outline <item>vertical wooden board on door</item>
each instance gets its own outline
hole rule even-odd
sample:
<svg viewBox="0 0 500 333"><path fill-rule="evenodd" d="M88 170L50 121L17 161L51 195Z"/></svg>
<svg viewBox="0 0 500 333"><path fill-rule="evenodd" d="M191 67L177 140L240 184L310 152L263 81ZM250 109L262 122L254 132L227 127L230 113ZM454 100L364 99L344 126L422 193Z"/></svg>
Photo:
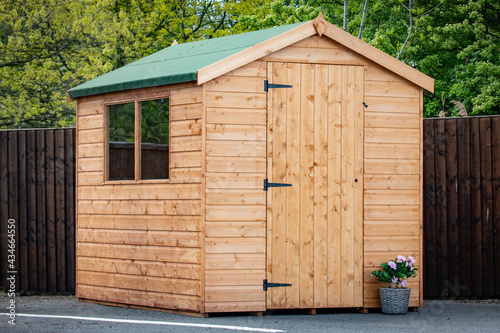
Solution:
<svg viewBox="0 0 500 333"><path fill-rule="evenodd" d="M314 295L314 283L312 273L314 270L313 225L314 211L313 203L314 197L314 175L313 171L314 157L313 147L314 145L314 91L314 65L306 64L301 64L301 119L300 152L301 156L300 161L300 200L299 205L300 227L300 242L301 246L300 257L300 307L312 307Z"/></svg>
<svg viewBox="0 0 500 333"><path fill-rule="evenodd" d="M287 201L288 205L287 210L286 249L286 258L287 276L285 282L293 285L286 288L286 301L287 307L294 308L298 308L300 303L300 296L299 292L300 280L300 248L301 250L299 227L299 203L300 197L299 193L300 179L300 148L300 107L301 75L300 64L295 64L289 63L287 66L287 82L291 84L292 88L286 89L287 93L287 138L287 172L286 176L287 183L293 184L287 191Z"/></svg>
<svg viewBox="0 0 500 333"><path fill-rule="evenodd" d="M286 183L286 173L287 157L286 153L287 141L286 135L287 129L286 89L271 89L272 121L272 130L273 134L272 147L272 182L282 183ZM270 282L280 282L284 280L287 274L285 270L285 240L286 230L287 202L286 198L287 188L273 188L270 192L272 196L272 245L271 250L273 254L271 265L272 273ZM285 308L285 288L273 288L268 291L273 308ZM274 82L278 83L285 82L286 78L286 64L281 63L277 63L272 65L272 72L270 76Z"/></svg>
<svg viewBox="0 0 500 333"><path fill-rule="evenodd" d="M341 158L342 160L341 212L342 216L341 229L341 262L340 269L342 274L340 291L341 295L341 306L348 306L353 303L354 299L353 287L354 281L354 245L352 241L354 234L354 204L355 200L353 191L354 175L354 157L352 153L354 150L354 91L354 68L346 66L342 68L342 148Z"/></svg>
<svg viewBox="0 0 500 333"><path fill-rule="evenodd" d="M314 207L314 296L314 307L321 308L327 306L327 295L328 271L327 262L328 258L327 253L327 226L328 218L327 195L328 179L327 175L328 169L328 124L327 120L328 94L328 65L315 65L315 93L314 116L314 197L313 203Z"/></svg>
<svg viewBox="0 0 500 333"><path fill-rule="evenodd" d="M342 75L341 66L329 66L328 119L328 191L327 195L329 204L328 209L328 284L327 288L328 298L328 307L335 307L340 306L340 297L341 273L339 269L341 259L341 184L342 180L341 173L342 159L341 161L342 135Z"/></svg>

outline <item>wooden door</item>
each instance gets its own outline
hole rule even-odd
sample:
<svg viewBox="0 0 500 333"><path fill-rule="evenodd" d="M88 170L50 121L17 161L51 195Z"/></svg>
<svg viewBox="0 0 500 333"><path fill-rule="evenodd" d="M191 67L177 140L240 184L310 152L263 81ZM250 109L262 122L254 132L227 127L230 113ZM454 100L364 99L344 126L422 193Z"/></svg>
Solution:
<svg viewBox="0 0 500 333"><path fill-rule="evenodd" d="M363 114L364 70L362 66L349 66L269 62L268 67L268 83L293 85L292 87L268 89L268 159L267 174L269 182L293 184L291 187L273 187L268 189L267 198L267 281L273 283L289 283L290 287L269 288L267 292L267 309L292 308L363 307Z"/></svg>

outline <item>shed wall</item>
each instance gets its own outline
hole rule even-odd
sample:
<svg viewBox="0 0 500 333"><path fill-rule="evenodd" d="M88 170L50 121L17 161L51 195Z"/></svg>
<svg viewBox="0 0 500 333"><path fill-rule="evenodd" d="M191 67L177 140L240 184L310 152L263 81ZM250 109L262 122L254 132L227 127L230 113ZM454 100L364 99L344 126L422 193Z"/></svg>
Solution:
<svg viewBox="0 0 500 333"><path fill-rule="evenodd" d="M77 211L77 298L153 307L199 311L201 290L201 142L202 88L183 85L171 88L151 88L96 96L79 99L77 109L77 170L78 174ZM135 98L155 99L170 95L170 180L137 182L133 181L104 182L105 127L105 104L129 102Z"/></svg>
<svg viewBox="0 0 500 333"><path fill-rule="evenodd" d="M263 84L266 74L266 64L262 61L257 61L206 83L206 209L205 312L264 311L266 306L262 284L265 277L266 261L265 253L266 249L266 192L262 191L263 181L266 176L266 94L263 90Z"/></svg>
<svg viewBox="0 0 500 333"><path fill-rule="evenodd" d="M369 275L374 267L398 254L412 254L419 260L420 230L419 226L420 198L419 166L420 138L419 89L405 80L387 71L328 39L315 36L293 45L216 79L206 84L207 93L206 190L207 197L206 216L206 312L229 311L260 311L264 305L261 286L265 273L264 250L265 222L265 197L261 182L265 175L265 147L266 95L262 93L262 82L265 77L265 61L282 61L308 63L350 64L365 66L365 100L369 106L365 114L365 156L364 249L365 281L364 286L365 307L379 307L378 290L380 284L371 280ZM410 284L413 290L411 306L418 306L419 278Z"/></svg>

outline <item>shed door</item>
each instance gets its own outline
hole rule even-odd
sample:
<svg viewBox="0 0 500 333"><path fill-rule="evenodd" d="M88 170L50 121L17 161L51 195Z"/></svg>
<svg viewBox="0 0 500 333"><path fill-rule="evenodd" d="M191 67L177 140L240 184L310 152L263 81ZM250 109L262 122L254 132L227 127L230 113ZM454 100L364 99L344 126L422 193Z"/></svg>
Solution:
<svg viewBox="0 0 500 333"><path fill-rule="evenodd" d="M364 70L362 66L350 66L285 63L268 63L268 83L293 85L291 88L270 88L268 94L268 153L267 174L269 182L293 184L291 187L270 187L267 194L267 280L271 283L289 283L291 287L269 288L267 292L267 309L290 308L354 307L363 306L363 131L363 112Z"/></svg>

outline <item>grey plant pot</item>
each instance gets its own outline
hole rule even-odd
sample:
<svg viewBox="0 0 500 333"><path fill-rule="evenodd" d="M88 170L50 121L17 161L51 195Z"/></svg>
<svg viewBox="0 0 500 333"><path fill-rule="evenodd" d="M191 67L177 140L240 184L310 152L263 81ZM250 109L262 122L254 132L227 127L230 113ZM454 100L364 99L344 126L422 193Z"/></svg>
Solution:
<svg viewBox="0 0 500 333"><path fill-rule="evenodd" d="M410 288L379 288L381 304L382 309L382 313L387 314L406 314L408 310L409 301L411 290Z"/></svg>

